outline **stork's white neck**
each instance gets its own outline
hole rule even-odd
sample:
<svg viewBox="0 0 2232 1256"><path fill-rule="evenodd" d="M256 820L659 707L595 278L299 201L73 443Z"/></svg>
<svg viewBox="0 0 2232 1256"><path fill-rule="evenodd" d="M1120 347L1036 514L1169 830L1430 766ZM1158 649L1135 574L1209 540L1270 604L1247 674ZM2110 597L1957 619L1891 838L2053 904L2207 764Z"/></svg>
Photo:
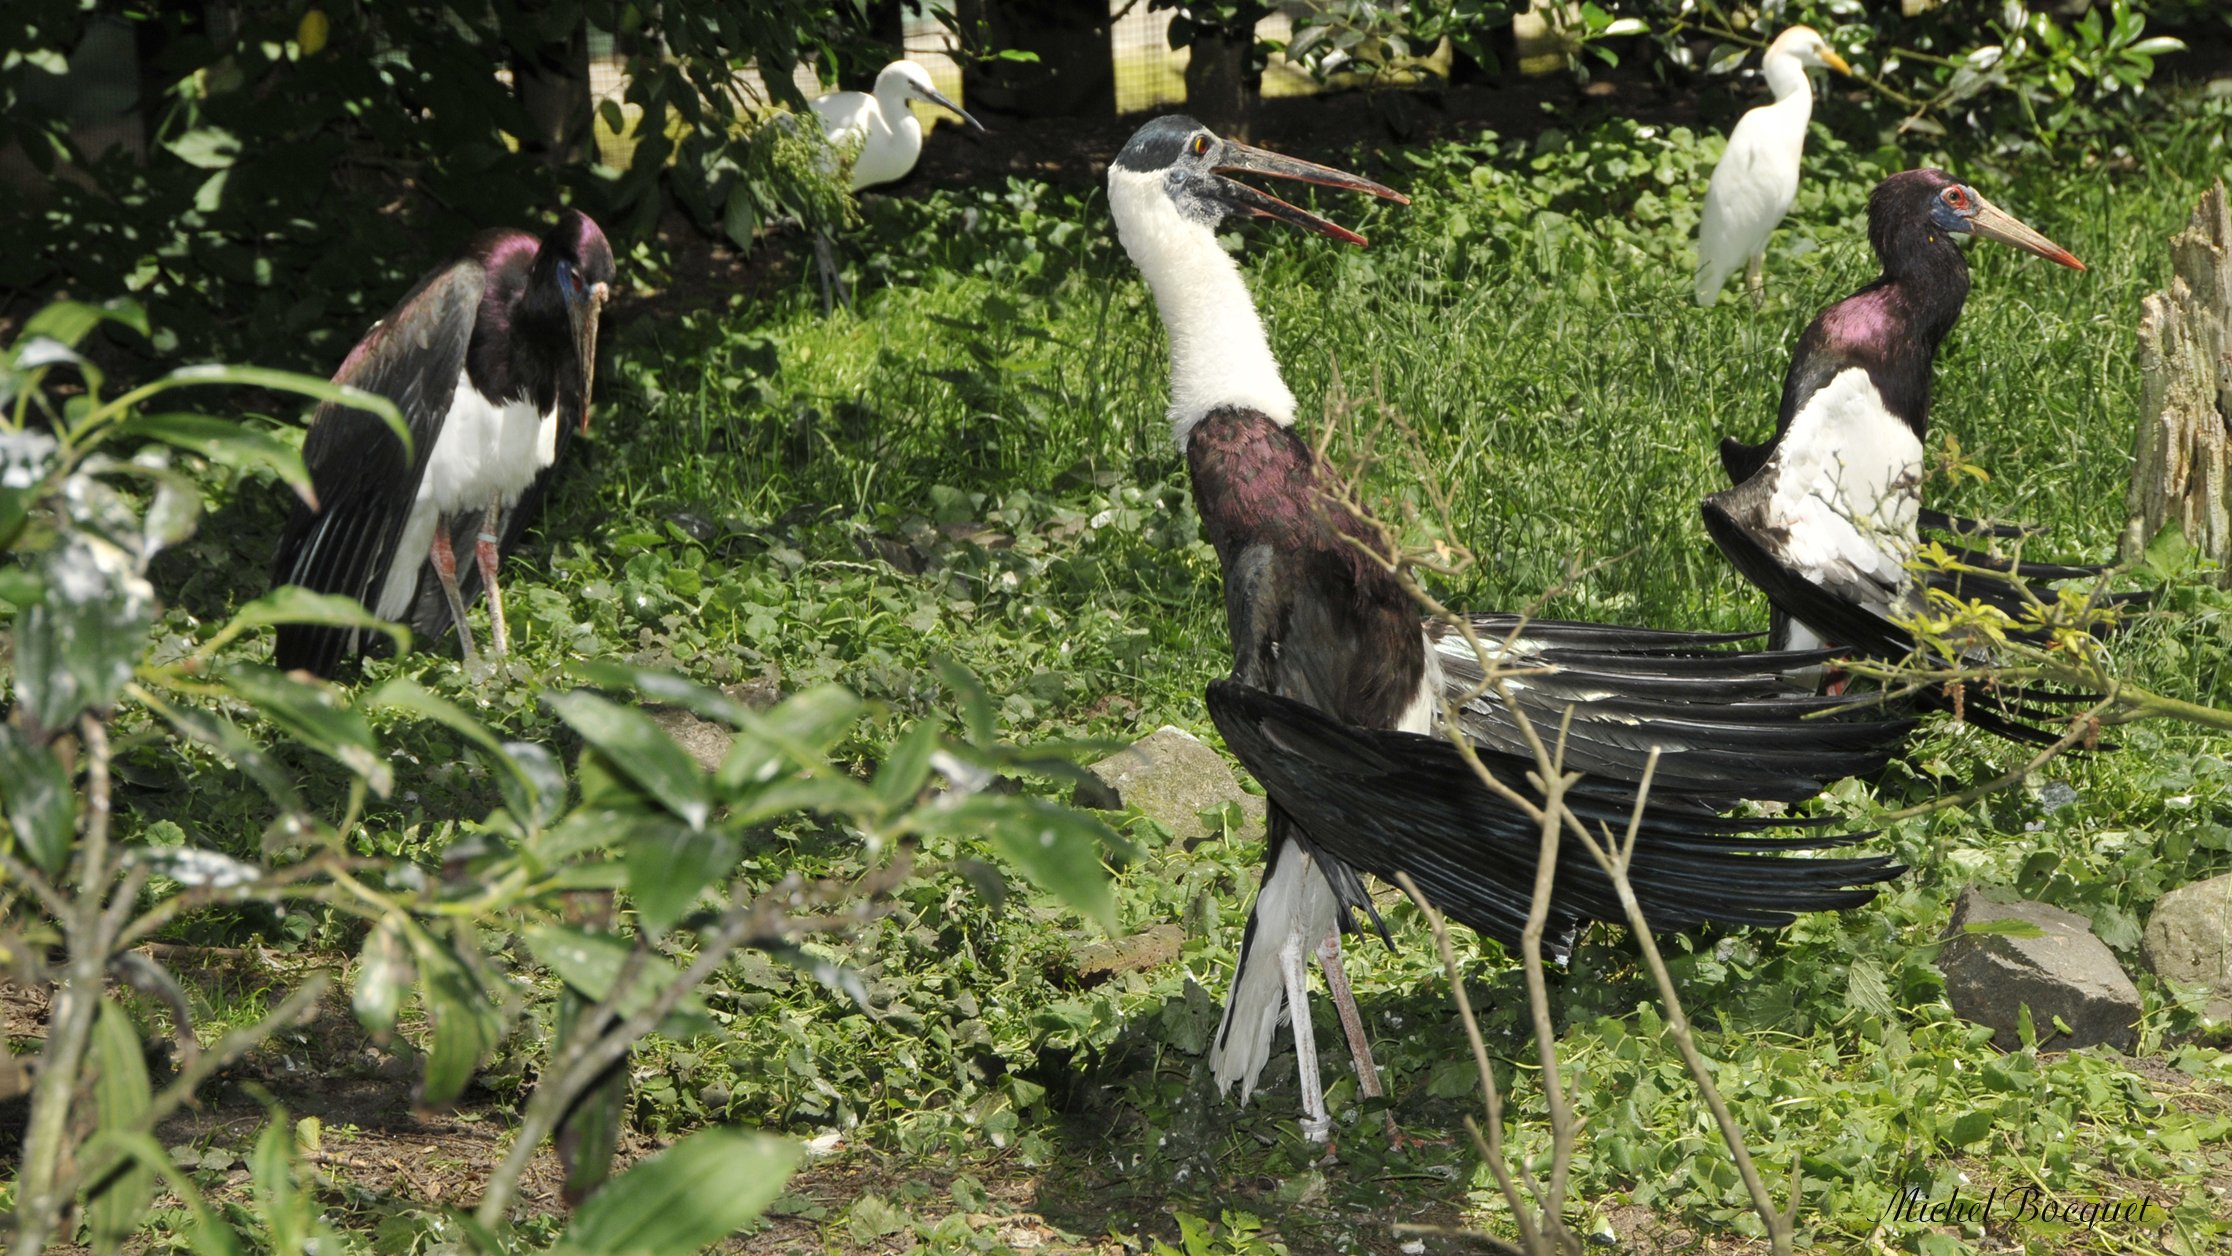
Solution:
<svg viewBox="0 0 2232 1256"><path fill-rule="evenodd" d="M1783 102L1795 96L1803 99L1805 108L1809 113L1812 102L1811 88L1804 64L1796 54L1772 47L1763 61L1763 74L1771 91L1777 102Z"/></svg>
<svg viewBox="0 0 2232 1256"><path fill-rule="evenodd" d="M1252 299L1235 261L1222 250L1211 227L1184 217L1163 187L1161 173L1110 169L1110 202L1121 242L1153 291L1169 339L1171 362L1171 399L1168 412L1180 450L1184 449L1193 427L1213 409L1227 406L1258 410L1283 427L1293 423L1295 403L1272 355Z"/></svg>

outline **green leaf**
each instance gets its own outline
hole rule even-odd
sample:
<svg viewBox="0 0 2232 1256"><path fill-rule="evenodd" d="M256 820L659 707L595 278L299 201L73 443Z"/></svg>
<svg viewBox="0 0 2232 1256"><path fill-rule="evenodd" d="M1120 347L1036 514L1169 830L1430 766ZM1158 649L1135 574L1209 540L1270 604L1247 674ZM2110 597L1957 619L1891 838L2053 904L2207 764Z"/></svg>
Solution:
<svg viewBox="0 0 2232 1256"><path fill-rule="evenodd" d="M503 1023L477 982L442 942L414 925L407 931L422 979L419 990L434 1026L420 1102L429 1107L448 1104L462 1092L478 1065L499 1038Z"/></svg>
<svg viewBox="0 0 2232 1256"><path fill-rule="evenodd" d="M10 724L0 723L0 796L16 839L34 864L49 874L59 874L68 860L75 831L77 800L69 775L48 749L34 743L28 734Z"/></svg>
<svg viewBox="0 0 2232 1256"><path fill-rule="evenodd" d="M204 385L235 385L281 391L309 397L317 401L368 411L385 422L403 445L407 457L411 454L413 444L408 425L393 402L384 396L322 377L267 368L216 364L199 364L175 369L158 381L149 396L174 387Z"/></svg>
<svg viewBox="0 0 2232 1256"><path fill-rule="evenodd" d="M2003 917L1984 921L1964 923L1963 930L1964 934L1980 936L2004 936L2022 938L2045 937L2045 931L2032 922L2015 917Z"/></svg>
<svg viewBox="0 0 2232 1256"><path fill-rule="evenodd" d="M291 1131L284 1109L274 1109L248 1160L252 1192L258 1206L256 1212L269 1231L271 1250L279 1252L305 1251L307 1237L293 1175Z"/></svg>
<svg viewBox="0 0 2232 1256"><path fill-rule="evenodd" d="M780 1192L798 1162L797 1145L761 1133L723 1128L704 1129L620 1176L582 1207L555 1250L573 1256L688 1256L728 1236L759 1216Z"/></svg>
<svg viewBox="0 0 2232 1256"><path fill-rule="evenodd" d="M238 1237L208 1206L189 1175L178 1166L149 1132L99 1131L84 1147L88 1160L112 1152L126 1157L163 1180L172 1194L184 1202L193 1217L193 1226L186 1232L193 1251L200 1256L240 1256Z"/></svg>
<svg viewBox="0 0 2232 1256"><path fill-rule="evenodd" d="M378 631L392 639L400 652L409 649L410 631L406 626L385 620L369 612L355 599L342 595L320 594L298 586L288 585L275 589L243 606L219 633L216 640L227 641L251 629L282 624L311 624ZM410 684L402 680L390 684Z"/></svg>
<svg viewBox="0 0 2232 1256"><path fill-rule="evenodd" d="M162 145L179 159L196 168L213 170L229 168L238 158L242 150L240 139L230 132L216 127L201 127L186 131Z"/></svg>
<svg viewBox="0 0 2232 1256"><path fill-rule="evenodd" d="M403 996L409 989L415 972L402 927L395 917L383 918L367 939L356 968L352 1005L358 1021L375 1040L384 1043L391 1038Z"/></svg>
<svg viewBox="0 0 2232 1256"><path fill-rule="evenodd" d="M566 666L568 672L599 688L634 691L656 701L682 707L701 717L736 726L755 718L751 709L718 691L695 683L673 672L602 661L575 661Z"/></svg>
<svg viewBox="0 0 2232 1256"><path fill-rule="evenodd" d="M279 762L243 730L227 719L195 708L166 706L160 709L164 718L181 733L220 752L258 783L275 802L288 811L301 813L304 809L294 786L294 774L288 766Z"/></svg>
<svg viewBox="0 0 2232 1256"><path fill-rule="evenodd" d="M332 758L365 780L378 796L386 797L393 787L393 770L362 714L339 704L337 688L323 683L306 683L269 667L252 664L237 664L225 670L220 682L299 742Z"/></svg>
<svg viewBox="0 0 2232 1256"><path fill-rule="evenodd" d="M597 1003L609 998L633 948L630 943L612 934L556 925L540 925L527 928L522 937L532 955L567 983ZM632 984L617 1003L622 1016L631 1016L646 1008L657 995L682 974L666 959L654 953L646 955ZM700 998L692 994L683 996L668 1023L661 1031L679 1037L713 1030L713 1023Z"/></svg>
<svg viewBox="0 0 2232 1256"><path fill-rule="evenodd" d="M16 626L16 688L23 710L39 727L59 730L87 709L105 710L112 706L130 679L155 618L156 606L152 588L138 571L133 557L106 540L74 528L42 564L47 596L18 615Z"/></svg>
<svg viewBox="0 0 2232 1256"><path fill-rule="evenodd" d="M785 772L786 766L817 767L825 764L824 754L857 720L862 704L856 695L836 685L820 685L791 697L765 712L752 713L738 724L739 734L717 773L723 788L733 793L750 785L769 783Z"/></svg>
<svg viewBox="0 0 2232 1256"><path fill-rule="evenodd" d="M940 656L935 662L937 672L960 705L968 738L977 745L988 745L998 740L996 706L989 692L969 670L954 660Z"/></svg>
<svg viewBox="0 0 2232 1256"><path fill-rule="evenodd" d="M711 804L706 781L691 758L649 715L588 692L579 690L545 697L545 701L580 735L652 797L695 828L702 828L710 815Z"/></svg>
<svg viewBox="0 0 2232 1256"><path fill-rule="evenodd" d="M1953 1121L1945 1136L1950 1143L1958 1147L1968 1146L1982 1140L1990 1133L1997 1115L1996 1108L1980 1108L1964 1112Z"/></svg>
<svg viewBox="0 0 2232 1256"><path fill-rule="evenodd" d="M96 1129L106 1133L125 1134L136 1132L152 1106L152 1089L136 1028L127 1014L111 1000L102 999L90 1046L93 1067ZM92 1186L86 1214L95 1251L113 1252L140 1227L153 1197L154 1173L145 1166L120 1156L118 1162L102 1163L89 1177Z"/></svg>
<svg viewBox="0 0 2232 1256"><path fill-rule="evenodd" d="M935 724L926 721L915 724L892 747L874 776L873 791L888 815L897 813L913 803L927 782L932 754L938 747L939 729Z"/></svg>
<svg viewBox="0 0 2232 1256"><path fill-rule="evenodd" d="M640 823L631 827L624 847L629 889L646 934L659 939L695 904L702 893L735 868L741 847L737 839L727 833L656 823Z"/></svg>
<svg viewBox="0 0 2232 1256"><path fill-rule="evenodd" d="M498 782L508 808L522 824L539 829L554 823L564 812L569 786L563 766L555 754L539 743L513 741L504 743L503 751L516 771L499 774Z"/></svg>
<svg viewBox="0 0 2232 1256"><path fill-rule="evenodd" d="M1089 917L1110 933L1116 932L1113 890L1099 854L1104 843L1115 840L1104 825L1091 815L1046 799L1017 796L977 795L950 807L926 807L915 813L914 825L926 831L958 837L985 836L1034 882Z"/></svg>
<svg viewBox="0 0 2232 1256"><path fill-rule="evenodd" d="M268 470L289 486L307 504L315 510L317 503L312 483L298 451L276 437L233 420L193 413L135 414L118 426L115 437L158 441L199 455L210 461L239 470Z"/></svg>
<svg viewBox="0 0 2232 1256"><path fill-rule="evenodd" d="M119 322L146 337L150 331L144 308L130 298L118 298L98 305L73 301L58 301L41 308L26 321L16 341L18 347L42 336L73 349L103 321Z"/></svg>

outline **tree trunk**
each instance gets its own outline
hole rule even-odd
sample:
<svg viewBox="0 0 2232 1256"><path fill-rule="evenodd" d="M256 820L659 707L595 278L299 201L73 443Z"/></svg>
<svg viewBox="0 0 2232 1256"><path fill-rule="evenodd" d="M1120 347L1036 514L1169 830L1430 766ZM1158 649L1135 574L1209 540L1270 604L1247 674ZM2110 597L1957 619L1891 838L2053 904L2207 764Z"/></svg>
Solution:
<svg viewBox="0 0 2232 1256"><path fill-rule="evenodd" d="M514 91L529 120L531 133L523 138L523 150L556 169L587 157L591 135L591 97L586 19L577 19L570 31L556 38L547 30L540 31L543 42L513 46ZM524 17L548 13L554 0L520 0L519 8Z"/></svg>
<svg viewBox="0 0 2232 1256"><path fill-rule="evenodd" d="M971 58L964 66L964 97L972 111L980 107L1013 116L1113 118L1115 110L1115 77L1109 5L1103 0L963 0L956 10L972 49L982 54L1012 49L1036 53L1036 63Z"/></svg>
<svg viewBox="0 0 2232 1256"><path fill-rule="evenodd" d="M1254 35L1252 29L1242 31L1204 25L1195 29L1185 76L1187 112L1217 132L1235 138L1246 138L1248 125L1260 96L1259 74L1254 63Z"/></svg>
<svg viewBox="0 0 2232 1256"><path fill-rule="evenodd" d="M2125 561L2137 560L2154 536L2166 526L2178 525L2195 552L2219 564L2222 581L2232 576L2232 459L2228 455L2228 431L2232 431L2232 216L2228 216L2226 188L2221 178L2199 202L2186 229L2170 239L2174 275L2167 290L2148 296L2143 302L2138 336L2143 396L2123 549Z"/></svg>

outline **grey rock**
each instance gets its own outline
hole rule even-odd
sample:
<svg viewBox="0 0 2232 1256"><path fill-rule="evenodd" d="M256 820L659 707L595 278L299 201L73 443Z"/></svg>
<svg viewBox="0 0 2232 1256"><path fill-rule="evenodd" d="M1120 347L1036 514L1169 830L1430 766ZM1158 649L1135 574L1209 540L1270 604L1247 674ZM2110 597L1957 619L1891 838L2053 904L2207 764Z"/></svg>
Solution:
<svg viewBox="0 0 2232 1256"><path fill-rule="evenodd" d="M724 724L704 719L681 707L651 702L642 709L708 772L717 771L734 742L734 731ZM767 674L742 683L722 686L723 694L753 710L763 710L774 705L782 697L779 676L770 668Z"/></svg>
<svg viewBox="0 0 2232 1256"><path fill-rule="evenodd" d="M1987 900L1971 886L1958 902L1938 961L1953 1009L1966 1020L1994 1028L1994 1045L2011 1052L2021 1046L2017 1028L2019 1010L2027 1004L2040 1046L2063 1050L2105 1044L2126 1053L2134 1047L2141 1006L2139 993L2108 947L2091 932L2085 919L2062 909L2033 902L2000 903ZM2038 928L2039 935L1970 934L1965 926L2002 920L2023 921ZM2052 1024L2057 1016L2071 1028L2069 1036L2059 1035Z"/></svg>
<svg viewBox="0 0 2232 1256"><path fill-rule="evenodd" d="M1076 804L1106 811L1134 807L1184 841L1208 835L1199 813L1229 801L1238 803L1245 817L1239 831L1245 836L1261 836L1265 825L1265 799L1244 791L1223 756L1194 735L1168 724L1130 746L1088 767L1095 780L1077 788Z"/></svg>
<svg viewBox="0 0 2232 1256"><path fill-rule="evenodd" d="M726 756L734 739L734 731L724 725L704 719L682 708L662 705L646 705L644 711L665 731L707 772L716 771Z"/></svg>
<svg viewBox="0 0 2232 1256"><path fill-rule="evenodd" d="M2201 986L2211 992L2206 1014L2219 1021L2232 1021L2232 873L2183 886L2160 899L2145 928L2141 948L2143 960L2156 975L2177 982Z"/></svg>

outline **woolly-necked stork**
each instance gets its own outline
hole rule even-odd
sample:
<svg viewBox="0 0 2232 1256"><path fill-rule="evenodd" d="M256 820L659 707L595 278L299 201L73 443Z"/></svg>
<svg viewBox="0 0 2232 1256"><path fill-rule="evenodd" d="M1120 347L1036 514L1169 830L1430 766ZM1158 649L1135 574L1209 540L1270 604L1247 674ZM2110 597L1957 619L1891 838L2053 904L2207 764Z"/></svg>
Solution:
<svg viewBox="0 0 2232 1256"><path fill-rule="evenodd" d="M1890 617L1919 610L1921 585L1910 570L1924 525L1973 537L1981 526L1921 509L1923 468L1936 350L1958 319L1972 284L1957 235L1994 239L2079 271L2081 261L1941 170L1921 169L1892 175L1869 199L1869 238L1883 268L1879 278L1821 312L1802 335L1786 375L1775 435L1762 445L1723 439L1721 460L1735 486L1704 499L1704 517L1716 541L1744 575L1767 591L1776 611L1770 647L1810 651L1832 641L1845 651L1893 660L1906 657L1915 643ZM2017 582L2094 577L2102 568L2014 562L1956 547L1963 566L1989 569L1929 578L2017 613L2025 598ZM1971 704L1970 722L2021 740L2052 740L2048 735Z"/></svg>
<svg viewBox="0 0 2232 1256"><path fill-rule="evenodd" d="M408 452L384 423L361 411L329 404L317 412L302 451L319 506L297 505L278 549L273 582L354 597L380 617L399 621L411 611L422 563L432 562L469 666L476 662L446 518L468 512L482 521L475 549L480 575L490 600L492 651L499 661L509 646L497 575L501 515L557 457L564 424L588 425L599 314L616 274L611 248L596 223L578 211L568 211L540 241L525 232L496 229L475 239L459 259L428 274L349 354L334 380L387 396L402 410L413 440ZM322 626L288 625L278 631L276 662L330 676L363 645L363 632Z"/></svg>
<svg viewBox="0 0 2232 1256"><path fill-rule="evenodd" d="M1170 340L1171 424L1188 461L1194 497L1222 567L1234 658L1231 678L1210 686L1210 710L1234 751L1271 795L1268 860L1211 1057L1218 1088L1252 1093L1282 1019L1293 1020L1308 1136L1328 1132L1306 997L1306 956L1317 953L1357 1060L1364 1094L1379 1093L1369 1049L1342 971L1339 938L1359 908L1376 919L1359 874L1411 873L1434 903L1473 928L1515 943L1527 914L1536 849L1533 822L1479 784L1453 745L1437 735L1447 702L1471 700L1456 714L1467 735L1514 782L1532 765L1513 714L1497 696L1474 694L1481 657L1444 623L1429 622L1374 553L1379 543L1367 518L1342 503L1335 474L1293 429L1295 408L1238 268L1216 239L1226 217L1266 217L1353 244L1363 237L1228 176L1247 172L1404 200L1397 192L1353 175L1224 140L1187 117L1164 117L1142 127L1109 169L1110 203L1122 243L1150 285ZM1479 616L1473 623L1505 661L1529 668L1511 687L1537 727L1551 728L1573 707L1567 762L1590 775L1575 803L1587 816L1624 822L1651 747L1665 750L1645 828L1652 883L1637 885L1651 919L1671 928L1705 920L1784 923L1792 912L1856 905L1897 870L1881 859L1763 860L1755 851L1846 840L1776 841L1714 814L1737 798L1803 799L1830 777L1880 768L1908 726L1801 718L1832 704L1788 691L1777 676L1788 656L1715 653L1716 636ZM1553 951L1581 920L1620 917L1609 887L1582 856L1558 873Z"/></svg>
<svg viewBox="0 0 2232 1256"><path fill-rule="evenodd" d="M1775 101L1746 112L1731 133L1723 155L1710 177L1699 229L1695 295L1698 305L1713 305L1727 277L1739 267L1746 267L1747 283L1756 300L1760 295L1766 243L1795 200L1813 99L1807 68L1822 68L1849 75L1850 67L1813 28L1801 25L1787 28L1770 44L1761 67Z"/></svg>

